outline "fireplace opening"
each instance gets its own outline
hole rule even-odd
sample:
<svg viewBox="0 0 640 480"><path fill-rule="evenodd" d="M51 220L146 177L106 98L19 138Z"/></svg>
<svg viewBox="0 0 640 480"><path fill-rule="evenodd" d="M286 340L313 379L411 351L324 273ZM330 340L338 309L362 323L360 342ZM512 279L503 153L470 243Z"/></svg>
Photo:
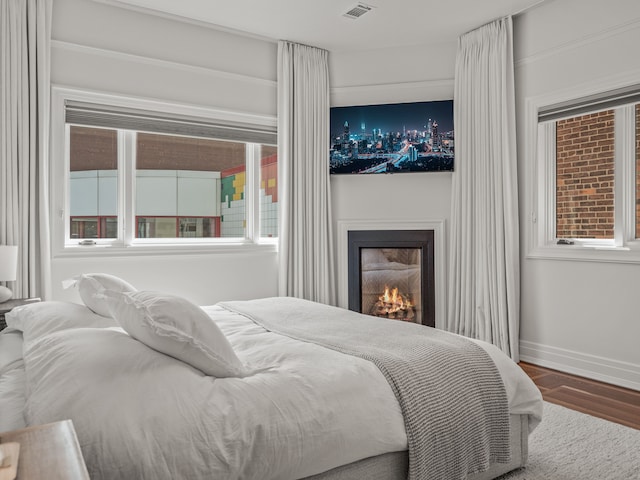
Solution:
<svg viewBox="0 0 640 480"><path fill-rule="evenodd" d="M435 327L434 255L433 230L375 230L373 231L348 231L348 250L349 264L348 269L349 309L370 315L422 324Z"/></svg>
<svg viewBox="0 0 640 480"><path fill-rule="evenodd" d="M420 266L421 248L362 248L360 252L361 256L360 268L361 294L361 312L376 316L409 321L414 321L421 318L421 270Z"/></svg>

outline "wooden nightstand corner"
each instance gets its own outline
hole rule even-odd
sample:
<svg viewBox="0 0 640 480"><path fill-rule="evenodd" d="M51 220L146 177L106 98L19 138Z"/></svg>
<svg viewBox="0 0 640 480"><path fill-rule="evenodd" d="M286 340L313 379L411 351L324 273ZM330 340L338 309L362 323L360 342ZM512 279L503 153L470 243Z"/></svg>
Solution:
<svg viewBox="0 0 640 480"><path fill-rule="evenodd" d="M20 443L20 452L18 462L17 480L88 480L89 476L71 419L43 425L39 425L0 434L0 443L15 442Z"/></svg>

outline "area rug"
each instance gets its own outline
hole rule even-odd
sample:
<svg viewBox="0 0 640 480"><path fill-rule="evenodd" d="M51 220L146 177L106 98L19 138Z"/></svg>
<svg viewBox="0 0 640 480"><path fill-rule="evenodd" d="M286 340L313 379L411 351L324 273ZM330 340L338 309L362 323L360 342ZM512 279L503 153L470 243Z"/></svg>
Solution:
<svg viewBox="0 0 640 480"><path fill-rule="evenodd" d="M640 480L640 431L549 403L544 402L544 420L529 437L529 460L525 467L500 477L499 480Z"/></svg>

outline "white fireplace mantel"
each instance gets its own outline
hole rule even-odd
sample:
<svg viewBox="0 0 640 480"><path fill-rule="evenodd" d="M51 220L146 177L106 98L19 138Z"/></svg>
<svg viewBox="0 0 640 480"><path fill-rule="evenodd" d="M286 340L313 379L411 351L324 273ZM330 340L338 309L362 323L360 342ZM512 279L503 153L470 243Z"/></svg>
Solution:
<svg viewBox="0 0 640 480"><path fill-rule="evenodd" d="M443 328L445 324L446 312L446 290L447 284L446 267L445 220L412 221L400 220L354 220L341 220L337 222L337 248L338 306L348 309L348 232L359 230L434 230L434 261L435 283L435 322L436 328Z"/></svg>

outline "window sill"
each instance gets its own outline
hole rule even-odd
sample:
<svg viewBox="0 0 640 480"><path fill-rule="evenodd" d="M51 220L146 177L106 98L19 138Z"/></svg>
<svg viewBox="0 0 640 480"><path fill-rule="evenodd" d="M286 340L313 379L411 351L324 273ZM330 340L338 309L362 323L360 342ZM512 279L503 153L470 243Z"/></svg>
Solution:
<svg viewBox="0 0 640 480"><path fill-rule="evenodd" d="M531 249L525 258L531 259L571 261L594 262L617 263L640 263L640 249L627 247L571 245L563 245L561 246L552 245L548 246L542 246Z"/></svg>
<svg viewBox="0 0 640 480"><path fill-rule="evenodd" d="M230 254L234 255L277 252L277 242L256 243L232 242L227 243L207 244L202 243L196 244L141 244L126 246L102 245L98 244L85 246L81 245L68 245L54 253L53 258L78 258L101 257L121 257L138 256L197 255Z"/></svg>

